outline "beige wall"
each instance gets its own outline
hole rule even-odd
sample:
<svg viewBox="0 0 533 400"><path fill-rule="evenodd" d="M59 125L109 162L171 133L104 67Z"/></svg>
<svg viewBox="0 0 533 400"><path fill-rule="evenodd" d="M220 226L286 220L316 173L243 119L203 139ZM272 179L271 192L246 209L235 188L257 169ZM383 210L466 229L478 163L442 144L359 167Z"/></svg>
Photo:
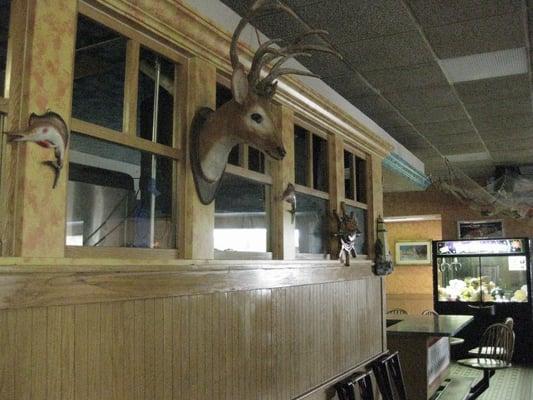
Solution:
<svg viewBox="0 0 533 400"><path fill-rule="evenodd" d="M430 189L424 192L409 192L387 193L384 196L384 216L406 216L417 215L440 214L442 218L442 239L457 239L457 222L464 220L488 220L501 219L497 217L482 217L479 212L470 208L457 200L452 196L439 192L433 189ZM523 236L528 237L533 236L533 224L522 220L515 220L508 218L502 218L504 221L504 230L506 236Z"/></svg>
<svg viewBox="0 0 533 400"><path fill-rule="evenodd" d="M395 265L395 269L393 273L386 278L387 296L387 304L389 309L396 308L404 308L411 314L418 314L425 309L432 308L432 268L430 263L426 265ZM395 243L399 241L413 240L414 241L437 240L442 239L442 229L440 220L430 220L432 221L409 222L396 222L387 224L388 236L388 242L394 261L395 257Z"/></svg>

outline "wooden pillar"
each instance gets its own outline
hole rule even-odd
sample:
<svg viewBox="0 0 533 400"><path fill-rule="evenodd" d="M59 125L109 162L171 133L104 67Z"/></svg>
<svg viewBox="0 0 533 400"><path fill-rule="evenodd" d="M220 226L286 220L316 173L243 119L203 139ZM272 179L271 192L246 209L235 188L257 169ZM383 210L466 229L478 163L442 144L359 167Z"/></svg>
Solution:
<svg viewBox="0 0 533 400"><path fill-rule="evenodd" d="M216 102L216 70L215 66L199 58L192 58L180 69L179 92L183 101L182 114L184 118L181 133L181 145L184 150L185 163L182 163L178 181L179 205L182 209L180 222L178 221L180 234L178 240L178 246L180 250L180 257L188 259L212 259L214 243L213 237L214 227L214 202L206 206L201 203L196 190L189 155L189 147L190 127L195 114L202 107L209 107L215 110Z"/></svg>
<svg viewBox="0 0 533 400"><path fill-rule="evenodd" d="M287 153L283 160L279 161L272 161L271 219L271 239L273 259L295 259L295 241L294 237L295 227L290 211L292 206L285 201L281 200L281 196L289 183L295 184L294 135L294 112L285 106L275 106L274 112L278 119L278 123L279 129L277 134L281 136L283 144Z"/></svg>
<svg viewBox="0 0 533 400"><path fill-rule="evenodd" d="M13 12L11 22L13 37L10 37L10 56L9 116L6 128L10 130L26 127L30 113L42 114L49 110L56 112L69 124L71 113L74 55L77 17L77 1L50 0L46 1L28 0L16 0L12 2ZM2 199L2 217L10 218L2 228L3 255L50 257L63 257L65 246L66 197L68 177L68 160L66 160L56 188L52 189L55 171L41 162L54 159L54 153L33 143L23 144L7 144L2 179L6 186L6 195Z"/></svg>
<svg viewBox="0 0 533 400"><path fill-rule="evenodd" d="M340 206L345 197L344 174L344 140L338 135L331 135L328 139L328 165L329 193L330 197L329 206L330 219L329 217L330 247L330 255L331 259L338 259L338 256L340 248L338 239L332 235L337 232L338 228L336 220L333 216L333 211L335 210L340 213Z"/></svg>

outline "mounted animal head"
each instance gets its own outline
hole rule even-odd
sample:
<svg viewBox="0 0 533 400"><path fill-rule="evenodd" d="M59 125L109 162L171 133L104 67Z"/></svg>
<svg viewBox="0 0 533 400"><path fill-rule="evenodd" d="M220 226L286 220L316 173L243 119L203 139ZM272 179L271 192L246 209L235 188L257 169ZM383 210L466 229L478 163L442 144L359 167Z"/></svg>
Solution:
<svg viewBox="0 0 533 400"><path fill-rule="evenodd" d="M248 74L239 59L238 52L238 40L245 26L255 18L277 11L282 11L296 18L297 16L291 9L277 0L256 0L234 31L230 48L230 57L233 70L231 84L233 99L214 111L204 108L198 112L193 122L191 136L191 162L197 190L202 203L208 204L213 200L232 148L238 144L249 144L277 160L282 160L286 153L272 113L272 99L276 91L278 79L283 75L292 74L319 77L311 72L282 67L288 60L300 56L310 56L309 52L316 51L339 54L327 46L304 43L305 39L315 35L322 36L328 32L320 30L308 30L294 39L291 43L282 47L283 41L279 39L270 40L262 44L255 53ZM270 67L269 73L263 78L261 73L266 66Z"/></svg>

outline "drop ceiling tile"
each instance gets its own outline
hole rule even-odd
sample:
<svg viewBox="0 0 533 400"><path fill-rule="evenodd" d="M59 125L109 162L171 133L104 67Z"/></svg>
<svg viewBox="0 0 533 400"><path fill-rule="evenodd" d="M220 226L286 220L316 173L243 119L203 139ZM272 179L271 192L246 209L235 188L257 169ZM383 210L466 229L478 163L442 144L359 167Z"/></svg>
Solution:
<svg viewBox="0 0 533 400"><path fill-rule="evenodd" d="M501 100L483 103L472 103L467 105L467 109L472 118L476 120L488 117L492 117L511 114L526 114L532 111L532 105L530 97L522 97L507 99L501 99Z"/></svg>
<svg viewBox="0 0 533 400"><path fill-rule="evenodd" d="M326 28L330 33L332 38L338 43L351 42L380 36L389 35L416 30L407 10L400 1L382 0L342 0L338 2L334 1L327 1L307 7L302 13L302 17L312 26L316 26L326 18L328 23Z"/></svg>
<svg viewBox="0 0 533 400"><path fill-rule="evenodd" d="M487 148L492 152L499 152L503 151L512 147L512 151L516 151L518 152L528 150L533 152L533 136L529 137L531 138L526 139L522 138L518 140L511 137L507 137L496 141L485 141ZM533 162L533 158L531 161Z"/></svg>
<svg viewBox="0 0 533 400"><path fill-rule="evenodd" d="M362 40L340 44L339 49L347 61L357 69L362 72L407 66L421 64L427 64L433 61L431 53L416 31L389 36L385 36L372 39Z"/></svg>
<svg viewBox="0 0 533 400"><path fill-rule="evenodd" d="M277 12L268 14L255 20L254 25L255 26L270 39L282 39L289 40L304 32L305 28L302 24L294 20L294 18L285 13Z"/></svg>
<svg viewBox="0 0 533 400"><path fill-rule="evenodd" d="M472 103L478 103L514 97L526 97L530 95L529 82L528 76L526 74L482 80L456 84L455 87L461 99L465 104Z"/></svg>
<svg viewBox="0 0 533 400"><path fill-rule="evenodd" d="M429 123L459 120L466 118L466 115L461 104L456 104L451 106L427 108L416 108L402 109L401 112L408 120L414 124L421 123Z"/></svg>
<svg viewBox="0 0 533 400"><path fill-rule="evenodd" d="M430 28L424 30L432 47L439 58L442 59L489 52L506 49L524 47L525 45L525 36L521 17L521 13L513 13L459 23Z"/></svg>
<svg viewBox="0 0 533 400"><path fill-rule="evenodd" d="M525 128L509 128L489 130L480 130L479 133L482 139L487 143L491 142L510 143L516 143L517 141L526 140L533 138L533 127Z"/></svg>
<svg viewBox="0 0 533 400"><path fill-rule="evenodd" d="M471 122L466 119L465 120L451 121L438 123L428 124L417 124L416 127L420 132L430 138L437 136L444 136L460 134L464 134L466 135L471 133L473 129Z"/></svg>
<svg viewBox="0 0 533 400"><path fill-rule="evenodd" d="M392 112L375 115L372 118L379 126L388 131L392 129L407 129L410 127L410 123L408 121L395 111Z"/></svg>
<svg viewBox="0 0 533 400"><path fill-rule="evenodd" d="M352 99L360 97L367 96L375 95L375 92L360 79L356 73L351 73L350 75L331 78L327 78L323 79L325 82L340 94L347 99Z"/></svg>
<svg viewBox="0 0 533 400"><path fill-rule="evenodd" d="M440 0L407 0L407 1L420 24L424 27L431 27L462 22L521 11L521 0L448 0L444 1Z"/></svg>
<svg viewBox="0 0 533 400"><path fill-rule="evenodd" d="M533 159L533 149L527 149L525 150L510 150L496 151L492 151L491 154L495 162L499 163L508 164L519 164L526 163L530 164Z"/></svg>
<svg viewBox="0 0 533 400"><path fill-rule="evenodd" d="M479 131L488 130L506 129L521 128L526 128L533 127L533 116L530 112L526 114L515 114L502 116L492 117L481 117L474 119L474 122Z"/></svg>
<svg viewBox="0 0 533 400"><path fill-rule="evenodd" d="M361 111L371 118L375 116L379 116L381 114L393 113L395 111L391 107L381 96L372 95L370 96L352 98L347 99Z"/></svg>
<svg viewBox="0 0 533 400"><path fill-rule="evenodd" d="M381 91L385 91L390 92L395 91L399 91L403 89L411 89L429 86L443 86L449 84L437 63L432 63L426 64L380 70L370 71L365 72L365 77L375 86Z"/></svg>
<svg viewBox="0 0 533 400"><path fill-rule="evenodd" d="M410 126L392 126L386 129L386 130L391 136L395 138L400 137L409 137L414 136L412 135L418 136L416 129Z"/></svg>
<svg viewBox="0 0 533 400"><path fill-rule="evenodd" d="M457 104L457 99L452 89L448 86L439 86L433 87L421 88L396 92L384 92L383 95L385 97L401 110L412 108L416 108L425 107L429 108L434 107L441 107L455 105Z"/></svg>
<svg viewBox="0 0 533 400"><path fill-rule="evenodd" d="M311 71L318 75L325 80L325 78L335 78L343 76L349 76L353 74L353 71L342 60L335 56L327 53L314 52L311 57L303 57L297 58L299 62Z"/></svg>
<svg viewBox="0 0 533 400"><path fill-rule="evenodd" d="M482 143L478 142L479 143L452 143L445 145L441 145L437 146L440 152L445 155L457 154L478 153L485 152L486 150Z"/></svg>
<svg viewBox="0 0 533 400"><path fill-rule="evenodd" d="M483 145L479 137L475 131L471 130L472 131L463 132L455 134L447 135L435 135L428 138L436 147L443 146L450 144L455 144L459 143L468 144L468 145L472 144Z"/></svg>

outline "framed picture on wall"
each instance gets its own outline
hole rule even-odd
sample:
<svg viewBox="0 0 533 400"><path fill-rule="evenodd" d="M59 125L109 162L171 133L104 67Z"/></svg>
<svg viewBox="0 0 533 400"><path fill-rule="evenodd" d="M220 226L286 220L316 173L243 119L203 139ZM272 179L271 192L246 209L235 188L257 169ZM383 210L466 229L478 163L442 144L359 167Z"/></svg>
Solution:
<svg viewBox="0 0 533 400"><path fill-rule="evenodd" d="M431 241L404 241L395 243L395 263L398 265L418 265L431 264Z"/></svg>
<svg viewBox="0 0 533 400"><path fill-rule="evenodd" d="M458 239L470 239L493 238L504 238L503 220L486 220L484 221L458 221Z"/></svg>

